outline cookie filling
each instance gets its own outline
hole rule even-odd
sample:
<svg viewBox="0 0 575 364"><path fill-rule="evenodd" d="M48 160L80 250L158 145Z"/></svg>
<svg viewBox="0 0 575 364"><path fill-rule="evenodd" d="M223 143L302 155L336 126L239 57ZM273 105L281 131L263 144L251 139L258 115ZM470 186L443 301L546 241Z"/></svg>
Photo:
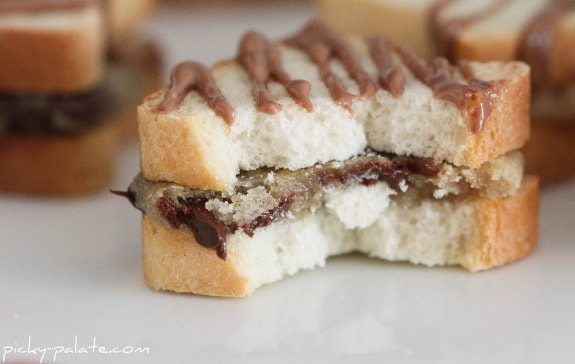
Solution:
<svg viewBox="0 0 575 364"><path fill-rule="evenodd" d="M480 190L496 196L512 194L521 183L522 160L517 152L501 157L475 170L458 168L446 163L439 163L426 158L390 156L372 152L343 161L335 161L294 171L279 169L263 169L242 172L233 191L216 191L196 190L172 183L147 180L141 175L137 176L126 192L117 192L129 199L133 205L155 220L160 221L176 229L183 225L189 228L199 244L216 250L219 258L226 259L226 236L240 230L251 236L258 229L280 220L300 217L333 202L339 191L357 186L373 187L383 183L391 195L401 193L412 187L426 194L441 198L448 194L462 194Z"/></svg>

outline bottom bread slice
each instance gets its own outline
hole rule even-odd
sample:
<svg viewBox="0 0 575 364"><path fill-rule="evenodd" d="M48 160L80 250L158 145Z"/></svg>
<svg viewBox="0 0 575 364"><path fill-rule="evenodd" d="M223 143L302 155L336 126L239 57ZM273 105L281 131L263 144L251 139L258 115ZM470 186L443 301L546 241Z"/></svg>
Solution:
<svg viewBox="0 0 575 364"><path fill-rule="evenodd" d="M279 280L300 270L323 266L328 257L355 251L392 261L405 261L429 266L440 265L459 265L470 271L480 271L512 262L529 254L536 247L538 236L538 196L539 182L536 177L526 175L519 190L513 196L499 199L491 199L475 196L439 199L428 198L420 199L407 195L393 200L370 227L359 229L347 229L329 209L324 207L302 218L281 221L257 230L252 237L240 231L227 236L227 260L221 259L210 249L197 244L193 235L185 226L175 229L143 215L142 227L144 276L148 285L156 289L216 296L250 296L257 287Z"/></svg>
<svg viewBox="0 0 575 364"><path fill-rule="evenodd" d="M101 124L85 132L69 135L16 134L0 136L0 191L31 194L76 195L97 191L109 186L112 178L116 151L118 147L120 135L118 124L110 121Z"/></svg>

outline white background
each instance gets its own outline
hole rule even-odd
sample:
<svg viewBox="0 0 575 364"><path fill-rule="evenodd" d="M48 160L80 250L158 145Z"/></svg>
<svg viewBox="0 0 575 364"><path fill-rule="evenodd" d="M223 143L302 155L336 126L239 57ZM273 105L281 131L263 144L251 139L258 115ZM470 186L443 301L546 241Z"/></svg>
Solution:
<svg viewBox="0 0 575 364"><path fill-rule="evenodd" d="M149 354L59 354L57 363L148 363L271 362L347 362L351 361L400 363L575 363L575 180L544 189L541 199L540 245L533 255L515 264L486 272L471 274L457 268L429 268L389 263L360 256L346 256L329 260L325 268L304 272L258 290L248 299L219 299L157 292L147 288L142 279L140 236L140 215L126 200L107 193L71 200L0 195L0 354L6 353L6 360L25 359L38 363L42 353L15 355L10 349L42 349L48 350L43 362L53 362L53 347L85 349L94 344L106 349L132 347L149 348ZM246 29L257 29L274 38L291 34L313 16L310 4L298 1L262 1L241 6L239 1L180 9L163 7L147 31L163 41L168 65L191 58L208 63L235 55L238 39ZM136 144L123 148L113 189L125 189L139 168Z"/></svg>

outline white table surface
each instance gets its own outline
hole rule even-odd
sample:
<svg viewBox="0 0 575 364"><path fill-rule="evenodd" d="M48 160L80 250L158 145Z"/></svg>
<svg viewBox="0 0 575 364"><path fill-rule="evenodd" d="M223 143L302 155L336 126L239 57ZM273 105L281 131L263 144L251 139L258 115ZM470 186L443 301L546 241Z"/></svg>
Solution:
<svg viewBox="0 0 575 364"><path fill-rule="evenodd" d="M157 292L148 288L142 280L140 236L140 215L127 201L107 193L71 200L1 195L0 205L0 362L23 360L65 363L190 363L235 362L257 363L280 362L477 363L575 363L575 180L544 189L541 198L540 245L533 255L515 264L486 272L471 274L456 268L429 268L389 263L356 255L331 259L325 268L303 272L282 281L259 289L248 299L221 299ZM235 54L238 39L245 30L258 29L276 38L294 32L312 16L312 5L298 1L262 1L241 6L240 0L222 5L162 9L147 31L163 41L168 64L191 58L209 63ZM118 165L118 175L112 188L125 189L138 170L137 146L133 144L123 148ZM127 351L140 348L144 353L111 353L115 350Z"/></svg>

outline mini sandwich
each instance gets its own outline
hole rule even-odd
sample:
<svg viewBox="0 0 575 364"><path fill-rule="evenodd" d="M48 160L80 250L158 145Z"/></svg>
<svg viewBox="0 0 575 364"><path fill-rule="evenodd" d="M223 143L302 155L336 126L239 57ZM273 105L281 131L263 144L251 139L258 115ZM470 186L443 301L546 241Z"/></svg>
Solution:
<svg viewBox="0 0 575 364"><path fill-rule="evenodd" d="M528 255L537 243L538 179L523 174L523 158L519 150L529 137L529 67L521 62L464 62L455 66L440 58L429 65L405 47L392 48L384 36L345 38L320 22L312 21L296 34L276 43L257 32L248 32L241 40L237 57L208 68L196 62L182 62L173 68L170 86L148 96L138 108L141 171L124 194L143 212L142 229L145 282L155 289L219 296L246 296L263 285L303 270L325 265L327 257L355 251L392 261L405 261L428 266L457 265L474 272L500 266Z"/></svg>
<svg viewBox="0 0 575 364"><path fill-rule="evenodd" d="M105 189L112 178L116 150L125 136L136 135L136 107L144 95L159 87L160 62L159 53L152 43L138 40L136 34L137 25L147 18L153 1L99 0L66 0L52 1L30 0L2 0L0 4L0 119L0 191L15 193L61 195L77 195ZM130 3L133 12L129 13L125 7Z"/></svg>
<svg viewBox="0 0 575 364"><path fill-rule="evenodd" d="M485 1L455 0L394 1L390 0L315 0L318 17L339 31L366 36L383 32L387 34L393 43L408 45L417 54L428 61L439 55L444 56L454 62L459 60L498 61L521 60L530 65L532 86L531 119L533 123L531 137L523 151L526 159L526 172L540 175L542 183L547 184L575 176L575 81L575 0L489 0Z"/></svg>

